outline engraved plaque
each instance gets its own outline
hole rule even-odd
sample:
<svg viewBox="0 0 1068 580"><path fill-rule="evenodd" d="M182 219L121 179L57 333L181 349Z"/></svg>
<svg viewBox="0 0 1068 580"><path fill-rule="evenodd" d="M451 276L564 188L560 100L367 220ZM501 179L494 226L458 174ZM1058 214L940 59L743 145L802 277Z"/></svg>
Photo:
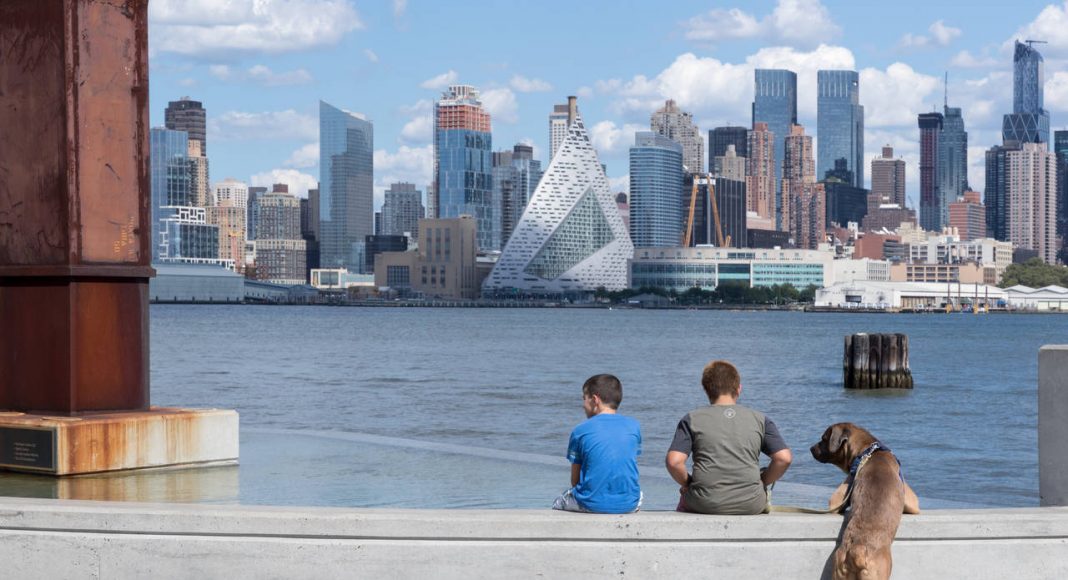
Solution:
<svg viewBox="0 0 1068 580"><path fill-rule="evenodd" d="M55 472L57 468L56 463L56 434L53 428L0 427L0 468L34 471Z"/></svg>

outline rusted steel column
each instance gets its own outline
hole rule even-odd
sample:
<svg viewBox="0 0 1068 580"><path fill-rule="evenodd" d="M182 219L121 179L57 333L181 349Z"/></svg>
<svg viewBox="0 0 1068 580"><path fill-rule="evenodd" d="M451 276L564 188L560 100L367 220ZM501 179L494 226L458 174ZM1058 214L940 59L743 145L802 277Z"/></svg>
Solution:
<svg viewBox="0 0 1068 580"><path fill-rule="evenodd" d="M148 128L147 0L3 0L0 4L0 409L65 414L107 410L144 410L149 405L148 280L153 274L150 264L150 204Z"/></svg>

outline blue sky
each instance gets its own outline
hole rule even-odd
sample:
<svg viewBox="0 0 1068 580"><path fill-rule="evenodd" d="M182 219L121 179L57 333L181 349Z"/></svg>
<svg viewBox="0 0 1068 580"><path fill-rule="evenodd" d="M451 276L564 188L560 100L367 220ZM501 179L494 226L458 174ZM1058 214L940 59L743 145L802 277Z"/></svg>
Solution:
<svg viewBox="0 0 1068 580"><path fill-rule="evenodd" d="M548 164L548 111L569 94L578 94L580 110L615 189L626 190L627 152L635 131L648 129L649 114L670 97L693 114L703 132L726 123L749 125L753 68L791 68L799 73L799 118L810 134L815 131L815 71L821 68L847 68L861 71L861 102L866 108L866 158L874 156L887 143L908 162L908 197L918 197L918 132L915 115L942 105L942 72L949 71L949 105L962 107L968 132L971 187L982 190L983 150L1000 142L1001 114L1011 111L1011 43L1013 38L1046 40L1046 101L1055 129L1068 124L1068 2L1030 2L765 0L752 2L674 1L670 2L519 0L154 0L150 4L151 121L161 126L167 101L187 95L204 103L209 116L208 149L212 182L231 176L257 184L285 181L301 196L318 179L318 99L364 115L374 121L376 204L388 183L408 179L424 189L432 174L431 106L446 83L454 82L477 85L493 115L494 149L505 149L521 141L534 143L538 157Z"/></svg>

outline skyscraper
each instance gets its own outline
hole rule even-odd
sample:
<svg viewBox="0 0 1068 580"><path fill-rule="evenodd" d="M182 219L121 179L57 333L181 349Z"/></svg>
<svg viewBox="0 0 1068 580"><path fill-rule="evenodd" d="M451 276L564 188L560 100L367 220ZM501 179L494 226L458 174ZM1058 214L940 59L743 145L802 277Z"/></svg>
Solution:
<svg viewBox="0 0 1068 580"><path fill-rule="evenodd" d="M939 192L938 161L939 145L943 124L943 114L935 112L918 114L918 124L920 131L920 225L924 230L940 232L943 226L941 207L941 198Z"/></svg>
<svg viewBox="0 0 1068 580"><path fill-rule="evenodd" d="M1003 121L1003 141L1029 142L1049 143L1049 113L1044 108L1044 58L1032 45L1030 40L1023 44L1016 40L1014 54L1013 99L1013 113L1005 115Z"/></svg>
<svg viewBox="0 0 1068 580"><path fill-rule="evenodd" d="M320 267L325 268L345 268L357 273L363 268L362 247L365 236L373 234L374 221L373 196L373 126L371 122L353 113L339 109L320 100L319 118L320 122Z"/></svg>
<svg viewBox="0 0 1068 580"><path fill-rule="evenodd" d="M904 208L906 204L905 191L906 165L903 159L895 159L893 155L893 148L888 145L883 147L881 157L873 158L871 164L871 193L879 200L887 200Z"/></svg>
<svg viewBox="0 0 1068 580"><path fill-rule="evenodd" d="M859 103L859 77L857 71L841 70L819 70L817 74L817 122L818 150L816 174L822 178L828 171L834 170L836 160L845 159L847 168L852 174L852 186L860 188L864 183L863 167L864 145L864 108Z"/></svg>
<svg viewBox="0 0 1068 580"><path fill-rule="evenodd" d="M199 207L206 207L213 203L209 198L209 179L208 160L206 156L206 112L201 102L191 100L187 95L176 101L170 101L165 111L165 125L167 129L184 131L188 134L187 147L188 162L191 166L190 181L191 198L190 204Z"/></svg>
<svg viewBox="0 0 1068 580"><path fill-rule="evenodd" d="M1068 129L1054 132L1054 152L1056 156L1058 165L1057 186L1057 234L1061 241L1061 248L1068 248Z"/></svg>
<svg viewBox="0 0 1068 580"><path fill-rule="evenodd" d="M219 228L206 222L205 208L192 206L192 168L188 156L188 135L185 131L151 128L150 133L150 165L152 229L152 261L177 261L211 263L219 264Z"/></svg>
<svg viewBox="0 0 1068 580"><path fill-rule="evenodd" d="M724 155L713 157L709 172L716 176L744 183L746 176L746 158L737 155L734 144L728 145Z"/></svg>
<svg viewBox="0 0 1068 580"><path fill-rule="evenodd" d="M282 184L276 184L272 192L264 195L259 199L256 238L256 269L257 277L274 283L292 285L306 283L306 244L301 234L300 200L288 192L288 188ZM362 272L362 266L353 269Z"/></svg>
<svg viewBox="0 0 1068 580"><path fill-rule="evenodd" d="M511 151L502 151L493 153L494 197L500 200L502 244L507 243L527 206L542 176L541 161L533 159L533 146L520 143L515 145Z"/></svg>
<svg viewBox="0 0 1068 580"><path fill-rule="evenodd" d="M663 107L652 113L650 120L651 131L674 141L683 148L683 164L688 172L695 173L704 173L704 141L697 126L694 122L692 114L679 109L675 101L668 99Z"/></svg>
<svg viewBox="0 0 1068 580"><path fill-rule="evenodd" d="M748 135L749 131L746 127L736 126L724 126L714 128L708 132L709 145L708 149L709 153L709 167L711 167L713 158L725 156L728 145L734 145L735 152L738 157L748 158Z"/></svg>
<svg viewBox="0 0 1068 580"><path fill-rule="evenodd" d="M189 140L195 140L201 142L200 150L203 155L207 154L206 143L206 112L201 102L192 100L187 96L183 96L177 101L170 101L165 111L165 127L168 129L187 132Z"/></svg>
<svg viewBox="0 0 1068 580"><path fill-rule="evenodd" d="M1049 152L1046 143L1024 143L1020 150L1010 151L1007 155L1009 169L1008 198L1009 226L1009 239L1016 248L1024 248L1036 251L1039 257L1050 264L1056 263L1056 178L1057 168L1055 155Z"/></svg>
<svg viewBox="0 0 1068 580"><path fill-rule="evenodd" d="M384 202L382 208L382 235L403 235L407 234L414 239L418 234L418 221L426 216L422 202L422 194L413 183L392 183L384 195Z"/></svg>
<svg viewBox="0 0 1068 580"><path fill-rule="evenodd" d="M555 155L560 145L567 136L568 118L568 104L559 104L554 106L553 111L549 116L550 142L550 161Z"/></svg>
<svg viewBox="0 0 1068 580"><path fill-rule="evenodd" d="M248 207L249 188L247 184L231 177L227 177L223 181L215 183L213 196L216 205L223 205L225 201L231 206L244 209Z"/></svg>
<svg viewBox="0 0 1068 580"><path fill-rule="evenodd" d="M1021 150L1021 144L1016 141L1011 141L1001 146L995 146L987 150L985 156L985 179L984 202L986 209L986 224L988 236L1000 241L1009 241L1009 178L1010 170L1008 156L1010 152Z"/></svg>
<svg viewBox="0 0 1068 580"><path fill-rule="evenodd" d="M986 223L985 208L982 203L978 191L964 191L964 195L949 204L949 226L956 229L962 241L968 241L986 237Z"/></svg>
<svg viewBox="0 0 1068 580"><path fill-rule="evenodd" d="M785 138L790 135L791 127L797 123L797 76L793 71L778 69L755 69L754 100L752 107L752 120L755 128L757 122L766 123L774 138L774 160L785 160ZM782 217L784 209L782 197L782 168L780 163L775 163L775 213L776 226L781 229L785 229Z"/></svg>
<svg viewBox="0 0 1068 580"><path fill-rule="evenodd" d="M501 250L499 216L494 214L492 171L492 143L490 115L482 106L478 89L468 85L452 85L435 104L435 182L434 191L437 198L436 209L438 218L453 218L468 214L475 218L479 249L484 251Z"/></svg>
<svg viewBox="0 0 1068 580"><path fill-rule="evenodd" d="M967 157L968 137L960 108L945 106L942 130L938 145L938 168L937 172L940 221L941 225L949 225L949 204L961 197L968 188L968 161Z"/></svg>
<svg viewBox="0 0 1068 580"><path fill-rule="evenodd" d="M816 182L812 137L804 134L804 128L799 125L793 125L784 143L784 159L783 163L782 194L783 208L781 213L784 229L791 233L798 248L807 249L815 249L823 242L826 226L824 185Z"/></svg>
<svg viewBox="0 0 1068 580"><path fill-rule="evenodd" d="M770 219L774 224L777 213L776 189L780 186L776 185L776 175L777 159L775 151L775 135L769 131L767 123L757 122L748 134L747 149L748 153L746 170L747 194L747 209L763 218Z"/></svg>
<svg viewBox="0 0 1068 580"><path fill-rule="evenodd" d="M630 150L630 189L631 237L636 247L675 247L680 245L684 228L683 219L683 159L684 151L682 146L669 138L652 132L636 132L634 145Z"/></svg>
<svg viewBox="0 0 1068 580"><path fill-rule="evenodd" d="M510 294L515 291L545 293L588 292L603 286L610 290L620 290L628 286L628 262L633 256L634 250L601 165L572 98L569 102L568 134L537 187L528 207L483 287L484 292L491 294ZM681 147L677 159L681 172Z"/></svg>
<svg viewBox="0 0 1068 580"><path fill-rule="evenodd" d="M249 186L246 209L246 235L248 240L254 240L256 229L256 217L258 209L258 202L260 198L267 193L268 188L261 186Z"/></svg>
<svg viewBox="0 0 1068 580"><path fill-rule="evenodd" d="M840 158L835 161L835 169L826 172L821 182L824 187L826 224L836 224L841 227L845 227L851 222L861 225L868 209L868 201L869 191L853 185L853 174L847 167L847 160Z"/></svg>

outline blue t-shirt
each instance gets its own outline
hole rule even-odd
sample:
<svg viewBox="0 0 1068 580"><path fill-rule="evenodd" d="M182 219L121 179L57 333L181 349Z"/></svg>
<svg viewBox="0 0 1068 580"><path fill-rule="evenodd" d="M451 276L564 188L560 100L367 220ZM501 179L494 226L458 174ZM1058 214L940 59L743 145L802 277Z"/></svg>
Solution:
<svg viewBox="0 0 1068 580"><path fill-rule="evenodd" d="M570 462L581 466L579 482L572 493L580 505L590 511L602 513L628 513L637 509L640 498L639 474L636 461L641 452L641 436L638 420L617 414L598 414L575 427L570 437L567 456Z"/></svg>

